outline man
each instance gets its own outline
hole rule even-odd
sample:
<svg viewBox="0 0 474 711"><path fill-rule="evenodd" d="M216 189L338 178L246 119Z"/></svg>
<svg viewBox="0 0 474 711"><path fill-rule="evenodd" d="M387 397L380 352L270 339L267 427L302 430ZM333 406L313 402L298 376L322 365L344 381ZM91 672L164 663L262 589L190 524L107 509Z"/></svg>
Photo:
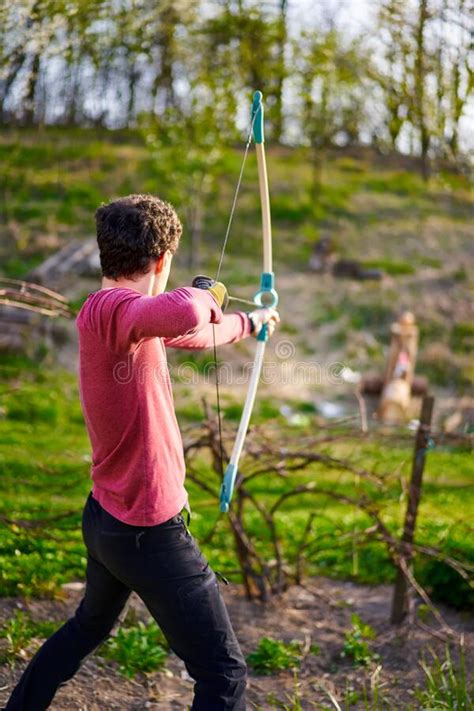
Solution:
<svg viewBox="0 0 474 711"><path fill-rule="evenodd" d="M83 659L107 637L133 590L138 594L160 627L174 652L183 660L190 675L195 679L193 711L245 710L246 665L235 636L215 576L187 528L181 513L188 505L182 444L174 410L165 347L200 349L213 345L213 329L217 344L232 343L258 332L266 322L271 334L280 318L273 309L258 309L247 315L241 312L223 315L221 306L227 294L224 285L202 280L208 289L187 287L165 292L172 261L183 229L172 206L151 195L132 195L103 206L96 212L97 234L103 275L102 288L88 297L77 318L80 355L79 370L81 402L92 447L92 488L83 513L83 533L87 551L86 590L76 613L39 650L25 671L6 706L6 711L41 711L48 708L58 687L73 676Z"/></svg>

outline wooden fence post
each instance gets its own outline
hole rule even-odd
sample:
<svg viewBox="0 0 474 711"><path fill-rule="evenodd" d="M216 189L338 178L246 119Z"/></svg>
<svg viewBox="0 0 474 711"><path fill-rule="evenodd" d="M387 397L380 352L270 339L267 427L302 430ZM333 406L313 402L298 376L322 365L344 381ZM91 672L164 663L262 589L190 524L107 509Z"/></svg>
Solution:
<svg viewBox="0 0 474 711"><path fill-rule="evenodd" d="M432 396L427 395L423 399L422 403L420 421L416 436L411 477L403 531L401 542L400 554L409 566L413 555L412 545L414 540L416 521L421 495L422 481L427 449L428 448L434 400ZM400 624L407 615L409 605L407 580L400 566L397 572L392 601L391 624Z"/></svg>

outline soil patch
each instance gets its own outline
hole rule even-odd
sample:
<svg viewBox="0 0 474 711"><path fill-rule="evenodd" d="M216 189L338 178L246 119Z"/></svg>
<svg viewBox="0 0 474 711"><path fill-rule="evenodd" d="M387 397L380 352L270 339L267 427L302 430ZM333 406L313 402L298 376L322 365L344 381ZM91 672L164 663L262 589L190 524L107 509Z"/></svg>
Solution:
<svg viewBox="0 0 474 711"><path fill-rule="evenodd" d="M276 702L290 704L290 700L298 693L302 709L336 708L330 700L331 693L343 708L365 709L361 689L369 689L374 673L385 702L384 708L398 710L418 707L414 693L416 688L424 686L424 675L419 663L429 646L442 656L446 645L424 629L406 626L396 629L388 623L392 589L387 586L370 587L316 577L303 587L296 586L266 606L245 600L241 586L234 585L224 586L223 592L239 639L246 655L254 650L262 637L271 636L286 641L299 640L308 651L313 644L321 649L318 654L306 653L296 676L290 671L267 677L251 673L248 694L248 709L284 708ZM128 681L118 673L113 663L106 662L97 656L89 657L77 674L57 695L51 711L131 711L187 709L191 703L193 682L188 676L181 661L171 654L165 671ZM27 604L18 599L0 599L0 624L10 617L19 606L26 607L35 620L65 620L74 610L81 596L80 590L68 591L67 601L32 600ZM354 612L373 627L377 636L368 644L380 658L368 667L357 667L341 656L346 632L351 628L351 616ZM474 669L474 617L443 608L444 619L460 634L464 634L467 657L467 669ZM0 703L5 702L24 665L19 663L14 670L7 665L0 666ZM146 610L138 599L133 598L132 604L138 617L148 618ZM347 706L347 700L353 691L359 692L360 698Z"/></svg>

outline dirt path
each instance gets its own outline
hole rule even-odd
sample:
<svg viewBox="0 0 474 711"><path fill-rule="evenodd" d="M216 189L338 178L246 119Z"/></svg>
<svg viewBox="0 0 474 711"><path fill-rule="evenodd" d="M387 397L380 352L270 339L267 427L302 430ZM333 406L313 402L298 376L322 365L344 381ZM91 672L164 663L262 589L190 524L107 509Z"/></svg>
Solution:
<svg viewBox="0 0 474 711"><path fill-rule="evenodd" d="M271 636L288 641L296 639L308 646L318 645L321 652L304 656L296 682L291 671L268 677L251 675L249 687L249 709L279 709L272 697L288 704L297 687L303 709L335 708L329 699L329 693L333 694L343 708L365 709L362 697L357 702L344 707L344 699L353 690L360 692L364 684L369 688L371 676L380 664L381 668L376 674L387 708L399 711L417 707L413 692L425 680L418 661L430 645L442 655L444 644L422 630L392 629L388 622L391 589L387 586L369 587L319 578L311 580L306 587L293 587L281 599L264 606L246 601L239 586L224 587L224 593L235 628L246 654L254 650L262 636ZM181 661L171 654L165 671L129 681L119 675L113 665L97 657L88 659L74 679L58 693L51 711L131 711L187 709L192 700L192 681L188 678ZM352 612L356 612L377 631L371 647L381 659L368 668L355 667L341 656L345 633L350 629ZM54 619L61 622L72 612L80 597L80 592L69 592L67 602L31 601L27 607L34 620ZM474 618L444 609L445 618L454 629L464 633L468 657L468 668L474 668ZM0 703L5 701L22 665L14 670L3 664L0 668ZM21 601L10 599L0 601L0 623L10 617ZM138 600L133 600L138 616L146 617L146 612Z"/></svg>

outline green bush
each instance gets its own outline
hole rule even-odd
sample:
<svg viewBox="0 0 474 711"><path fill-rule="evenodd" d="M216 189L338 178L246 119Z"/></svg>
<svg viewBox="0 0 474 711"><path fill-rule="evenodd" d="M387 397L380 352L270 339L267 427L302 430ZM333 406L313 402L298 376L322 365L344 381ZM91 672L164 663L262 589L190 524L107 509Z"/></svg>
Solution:
<svg viewBox="0 0 474 711"><path fill-rule="evenodd" d="M352 622L352 627L350 631L346 632L345 637L345 641L341 656L350 658L355 665L368 666L372 661L376 661L380 656L372 652L367 641L375 639L375 632L368 624L363 622L357 614L353 614L351 618Z"/></svg>
<svg viewBox="0 0 474 711"><path fill-rule="evenodd" d="M34 640L37 646L43 640L53 634L58 627L58 623L53 621L35 622L28 614L21 610L17 610L13 616L6 622L0 630L0 638L6 639L6 645L0 656L0 663L5 662L13 665L17 660L24 659L30 655L28 649Z"/></svg>
<svg viewBox="0 0 474 711"><path fill-rule="evenodd" d="M255 651L248 655L247 661L257 674L268 675L287 669L294 669L300 666L302 653L300 643L293 641L288 643L268 637L264 637L259 642L258 646Z"/></svg>
<svg viewBox="0 0 474 711"><path fill-rule="evenodd" d="M474 609L474 585L466 580L452 568L441 560L431 559L417 565L417 575L420 583L427 588L433 600L445 603L458 609Z"/></svg>
<svg viewBox="0 0 474 711"><path fill-rule="evenodd" d="M168 650L165 639L156 624L152 622L147 625L140 621L137 625L130 627L121 627L116 636L110 638L99 650L99 654L105 658L117 662L120 673L126 677L131 678L138 673L147 673L155 671L163 667L166 661Z"/></svg>

